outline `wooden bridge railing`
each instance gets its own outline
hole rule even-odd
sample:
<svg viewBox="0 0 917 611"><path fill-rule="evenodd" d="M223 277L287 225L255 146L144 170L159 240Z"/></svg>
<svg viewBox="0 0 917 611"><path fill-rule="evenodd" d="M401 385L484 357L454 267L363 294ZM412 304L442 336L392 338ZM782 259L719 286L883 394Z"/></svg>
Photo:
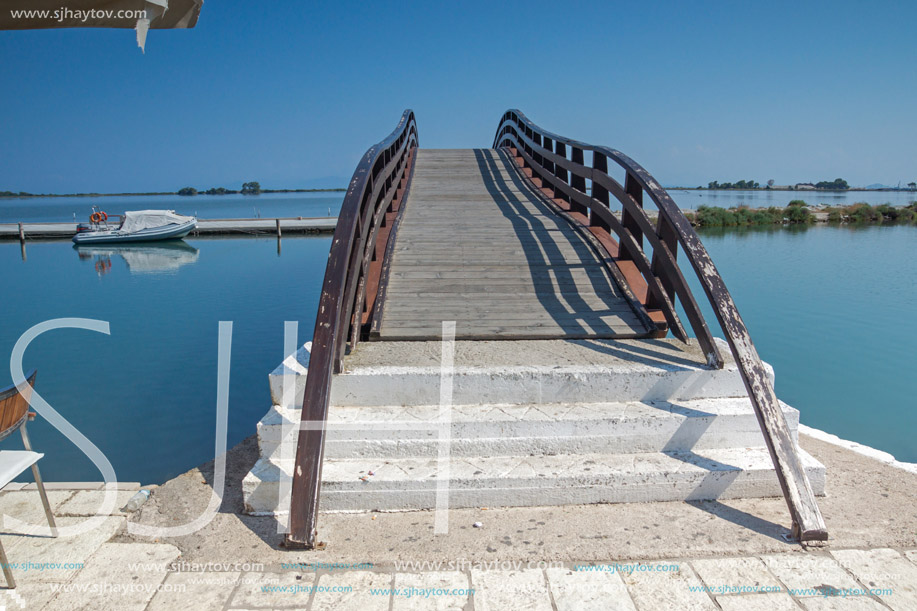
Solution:
<svg viewBox="0 0 917 611"><path fill-rule="evenodd" d="M648 310L660 311L673 335L687 342L687 336L675 311L675 300L679 298L710 367L723 367L723 360L677 261L679 246L696 273L714 311L737 364L755 411L792 517L794 535L800 540L826 540L827 531L773 387L732 298L710 257L690 223L666 191L643 167L617 150L576 141L547 131L534 124L520 111L513 109L504 114L497 129L493 147L507 149L516 161L523 176L555 205L597 237L626 277L633 278L637 270L645 283L645 304ZM655 226L644 209L644 193L656 205L658 216ZM609 160L623 169L626 177L623 185L609 174ZM609 195L613 195L622 207L620 218L611 210ZM645 241L652 248L651 259L644 249ZM591 164L586 164L586 153L591 155Z"/></svg>
<svg viewBox="0 0 917 611"><path fill-rule="evenodd" d="M340 363L347 346L354 347L369 330L379 288L383 256L389 241L393 239L391 230L407 191L418 143L417 127L413 111L406 109L393 133L365 153L354 173L342 205L333 237L321 292L303 401L301 420L309 425L299 431L292 483L290 529L285 542L287 548L314 548L324 446L324 427L327 417L333 373L340 373Z"/></svg>

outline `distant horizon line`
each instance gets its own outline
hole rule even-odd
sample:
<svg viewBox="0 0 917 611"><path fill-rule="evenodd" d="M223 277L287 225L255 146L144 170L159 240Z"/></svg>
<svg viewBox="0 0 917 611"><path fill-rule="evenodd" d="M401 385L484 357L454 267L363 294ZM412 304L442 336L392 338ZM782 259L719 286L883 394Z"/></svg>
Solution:
<svg viewBox="0 0 917 611"><path fill-rule="evenodd" d="M219 196L231 194L240 194L242 190L227 190L223 193L208 193L204 191L199 191L193 194L183 195L176 191L138 192L99 193L95 192L77 193L39 193L0 191L0 199L23 199L35 197L105 197L128 196L146 196L175 195L183 197L195 197L199 195L206 195ZM332 188L275 189L261 189L259 194L286 193L329 192L344 192L348 189L341 187ZM248 195L259 195L257 194L244 194Z"/></svg>
<svg viewBox="0 0 917 611"><path fill-rule="evenodd" d="M182 194L178 191L126 192L102 193L96 192L74 193L40 193L0 191L0 199L25 199L39 197L108 197L131 196L167 196L194 197L202 195L220 196L234 194L241 194L241 190L227 190L222 193L208 193L204 191L198 191L193 194ZM881 187L850 187L846 189L797 189L792 186L781 186L737 189L733 188L713 188L701 186L690 186L672 185L662 187L668 190L712 191L788 191L805 193L810 191L823 192L833 191L838 192L854 191L859 192L879 192L884 191L917 192L913 188L885 186ZM342 187L322 188L276 189L261 189L259 194L290 193L346 192L348 188Z"/></svg>

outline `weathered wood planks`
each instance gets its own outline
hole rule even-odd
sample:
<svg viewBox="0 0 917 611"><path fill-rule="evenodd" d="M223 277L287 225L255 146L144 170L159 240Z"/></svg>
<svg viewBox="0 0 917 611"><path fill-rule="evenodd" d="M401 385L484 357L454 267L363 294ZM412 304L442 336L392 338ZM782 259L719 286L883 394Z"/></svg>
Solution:
<svg viewBox="0 0 917 611"><path fill-rule="evenodd" d="M444 320L456 320L456 337L466 339L576 337L627 338L646 337L649 332L591 244L533 193L512 167L495 150L463 149L441 150L419 149L412 182L392 256L379 339L438 339Z"/></svg>

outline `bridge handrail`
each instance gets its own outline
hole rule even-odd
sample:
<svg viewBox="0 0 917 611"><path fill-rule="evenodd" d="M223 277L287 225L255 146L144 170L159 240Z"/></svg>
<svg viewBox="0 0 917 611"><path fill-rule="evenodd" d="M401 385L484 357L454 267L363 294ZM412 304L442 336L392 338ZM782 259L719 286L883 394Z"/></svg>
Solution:
<svg viewBox="0 0 917 611"><path fill-rule="evenodd" d="M397 126L385 139L368 149L355 170L344 198L332 240L320 297L302 406L301 421L309 424L299 430L293 474L289 531L286 538L286 547L312 549L315 545L315 529L319 500L325 431L333 374L340 372L340 363L347 347L355 347L365 333L365 303L375 301L381 257L372 256L385 250L385 244L376 244L380 231L404 198L418 141L416 121L412 110L408 109L403 114Z"/></svg>
<svg viewBox="0 0 917 611"><path fill-rule="evenodd" d="M794 535L801 540L825 540L828 533L771 382L733 300L705 247L684 214L662 186L643 167L621 152L607 147L591 145L555 134L537 126L519 110L511 109L502 115L494 140L493 148L512 147L521 158L524 175L547 196L569 204L570 210L584 215L589 225L615 232L619 239L619 259L633 261L647 282L647 305L660 307L674 334L684 340L683 331L674 310L675 297L680 298L710 367L723 367L722 358L677 262L676 255L680 246L698 277L732 352L752 403L792 517ZM643 208L643 192L647 193L658 209L658 219L655 229ZM627 172L623 186L607 173L609 158ZM622 204L620 221L609 208L609 192ZM643 248L644 235L653 248L652 263L648 261ZM592 167L585 165L584 151L592 151ZM586 180L592 183L588 194Z"/></svg>

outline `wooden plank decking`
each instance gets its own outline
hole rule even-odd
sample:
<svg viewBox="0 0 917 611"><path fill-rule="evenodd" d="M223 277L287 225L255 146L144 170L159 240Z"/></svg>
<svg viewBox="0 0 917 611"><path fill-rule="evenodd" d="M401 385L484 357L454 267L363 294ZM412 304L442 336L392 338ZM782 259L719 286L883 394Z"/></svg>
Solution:
<svg viewBox="0 0 917 611"><path fill-rule="evenodd" d="M524 338L645 338L649 332L591 245L568 222L559 216L526 185L506 157L494 149L419 149L404 215L396 238L378 339L439 339L443 320L456 320L456 337L467 339Z"/></svg>

